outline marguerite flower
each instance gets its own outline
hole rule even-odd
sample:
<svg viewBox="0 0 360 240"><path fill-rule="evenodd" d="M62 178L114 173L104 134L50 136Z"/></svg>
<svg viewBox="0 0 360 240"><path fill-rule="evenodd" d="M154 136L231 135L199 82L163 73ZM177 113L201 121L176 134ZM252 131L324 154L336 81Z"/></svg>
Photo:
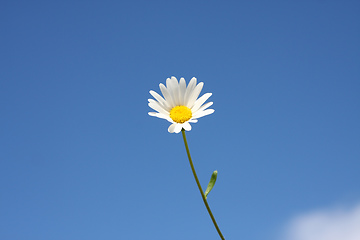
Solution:
<svg viewBox="0 0 360 240"><path fill-rule="evenodd" d="M212 102L204 103L213 93L207 93L199 98L198 97L203 87L203 81L197 84L197 80L193 77L187 86L184 78L181 78L179 83L175 77L171 77L166 79L166 87L161 83L159 86L164 98L154 91L151 90L150 93L157 101L153 99L148 99L148 106L158 112L149 112L149 115L168 120L171 124L167 130L171 133L179 133L183 128L187 131L191 131L191 127L190 123L196 123L198 118L214 113L214 109L206 109L214 103Z"/></svg>

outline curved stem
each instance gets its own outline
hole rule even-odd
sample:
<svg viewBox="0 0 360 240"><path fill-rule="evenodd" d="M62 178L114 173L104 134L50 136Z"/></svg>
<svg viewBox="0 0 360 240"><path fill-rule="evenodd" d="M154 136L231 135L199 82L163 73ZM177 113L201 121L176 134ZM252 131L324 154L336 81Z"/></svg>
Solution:
<svg viewBox="0 0 360 240"><path fill-rule="evenodd" d="M186 130L182 129L182 134L184 141L185 146L189 161L193 174L200 192L204 203L210 216L217 231L222 240L225 240L218 226L214 217L208 204L205 196L199 181L193 164L190 153L186 138L185 131Z"/></svg>

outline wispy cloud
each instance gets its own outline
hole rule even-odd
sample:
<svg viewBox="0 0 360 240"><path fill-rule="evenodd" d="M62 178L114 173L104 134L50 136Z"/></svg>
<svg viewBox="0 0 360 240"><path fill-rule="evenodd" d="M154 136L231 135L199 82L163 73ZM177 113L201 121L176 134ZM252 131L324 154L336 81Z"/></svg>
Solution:
<svg viewBox="0 0 360 240"><path fill-rule="evenodd" d="M290 223L286 230L284 239L287 240L360 240L360 205L356 206L356 207L349 209L340 208L316 211L295 217Z"/></svg>

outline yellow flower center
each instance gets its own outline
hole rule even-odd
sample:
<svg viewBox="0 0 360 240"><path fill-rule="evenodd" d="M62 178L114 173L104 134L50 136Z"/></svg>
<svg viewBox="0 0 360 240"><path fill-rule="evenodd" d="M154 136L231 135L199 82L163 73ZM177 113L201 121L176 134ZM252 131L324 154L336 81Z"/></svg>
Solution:
<svg viewBox="0 0 360 240"><path fill-rule="evenodd" d="M191 119L192 115L192 113L190 109L188 107L184 106L176 106L170 110L170 117L174 122L179 123L183 123Z"/></svg>

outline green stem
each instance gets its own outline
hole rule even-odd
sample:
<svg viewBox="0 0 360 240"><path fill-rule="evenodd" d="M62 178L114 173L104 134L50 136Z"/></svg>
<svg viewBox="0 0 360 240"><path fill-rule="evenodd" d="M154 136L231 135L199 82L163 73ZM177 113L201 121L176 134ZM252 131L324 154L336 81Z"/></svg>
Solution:
<svg viewBox="0 0 360 240"><path fill-rule="evenodd" d="M214 217L208 204L205 196L199 181L193 164L190 153L186 138L185 131L186 130L182 129L182 134L184 141L185 146L189 161L193 174L200 192L204 203L210 216L217 231L222 240L225 240L218 226Z"/></svg>

